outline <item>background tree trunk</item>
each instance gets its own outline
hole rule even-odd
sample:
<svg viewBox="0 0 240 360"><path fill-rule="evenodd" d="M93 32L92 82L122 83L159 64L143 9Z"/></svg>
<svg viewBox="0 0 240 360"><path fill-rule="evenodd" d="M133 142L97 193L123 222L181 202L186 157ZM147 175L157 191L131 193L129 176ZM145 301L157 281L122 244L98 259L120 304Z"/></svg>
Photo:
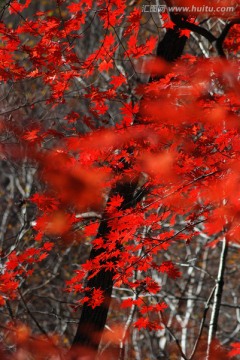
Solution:
<svg viewBox="0 0 240 360"><path fill-rule="evenodd" d="M103 290L104 298L102 305L93 309L90 305L84 304L78 326L77 331L72 344L74 346L79 346L88 348L92 350L97 351L100 343L102 334L106 323L112 292L114 271L106 271L103 269L95 276L89 280L87 282L86 286L91 289L96 288L100 288ZM159 43L157 49L157 55L169 62L172 62L182 55L187 38L186 36L180 36L179 30L176 25L173 29L168 29L164 37ZM141 200L142 196L138 196L136 192L138 185L138 180L134 183L118 184L114 190L110 193L109 200L111 200L111 195L120 195L124 200L120 208L122 210L127 209L132 207ZM107 237L111 229L108 225L108 220L106 214L104 214L98 232L97 237L102 237L103 239ZM101 254L105 249L96 250L92 248L89 259L92 260Z"/></svg>

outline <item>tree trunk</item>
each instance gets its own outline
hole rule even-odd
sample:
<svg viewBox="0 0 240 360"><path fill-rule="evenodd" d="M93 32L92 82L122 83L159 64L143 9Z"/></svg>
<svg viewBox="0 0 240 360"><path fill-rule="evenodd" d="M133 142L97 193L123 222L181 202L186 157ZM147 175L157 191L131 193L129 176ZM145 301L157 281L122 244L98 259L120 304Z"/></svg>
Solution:
<svg viewBox="0 0 240 360"><path fill-rule="evenodd" d="M95 276L86 282L88 283L85 285L91 289L96 287L101 288L104 293L104 301L102 305L95 308L92 308L86 304L84 304L78 326L76 334L73 341L73 346L77 346L97 352L103 331L106 323L112 292L114 271L106 271L103 269ZM157 55L167 61L172 62L181 56L187 39L184 35L180 37L178 28L175 25L174 29L168 29L163 39L159 43L157 49ZM112 191L109 198L110 201L112 195L118 195L123 196L124 200L121 206L122 210L133 207L141 200L142 196L138 196L136 193L138 180L134 183L118 184ZM100 225L97 236L103 238L107 238L110 230L106 213L105 215L104 213L103 220ZM91 251L89 260L92 260L105 251L105 249L95 250L94 247Z"/></svg>
<svg viewBox="0 0 240 360"><path fill-rule="evenodd" d="M101 338L101 336L105 326L111 298L113 282L114 271L107 271L103 269L98 272L98 274L87 281L86 287L91 289L96 288L101 288L104 293L104 300L102 304L94 309L86 304L84 304L75 337L72 344L97 351ZM137 191L138 185L137 181L130 183L120 183L110 192L109 201L113 195L120 195L124 199L121 205L120 209L123 210L133 207L143 197L143 193L141 194ZM100 224L97 236L106 239L111 229L108 224L107 214L104 212L103 219ZM100 255L105 252L105 249L91 249L89 260L93 260Z"/></svg>
<svg viewBox="0 0 240 360"><path fill-rule="evenodd" d="M224 283L224 274L226 266L226 263L228 251L228 243L225 237L222 241L222 249L220 258L219 263L218 274L213 299L213 303L211 317L209 327L208 338L207 349L207 353L206 360L208 360L211 358L211 354L215 352L212 346L214 338L215 338L218 326L218 321L221 304L222 300Z"/></svg>

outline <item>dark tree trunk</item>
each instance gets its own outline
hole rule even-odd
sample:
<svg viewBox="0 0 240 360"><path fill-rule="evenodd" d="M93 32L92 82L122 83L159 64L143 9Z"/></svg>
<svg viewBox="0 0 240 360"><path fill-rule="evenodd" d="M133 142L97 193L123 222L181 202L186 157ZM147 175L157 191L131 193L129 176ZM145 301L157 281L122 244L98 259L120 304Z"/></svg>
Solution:
<svg viewBox="0 0 240 360"><path fill-rule="evenodd" d="M174 29L168 29L163 39L159 43L157 49L157 55L165 60L169 62L173 62L174 61L182 55L187 39L187 37L185 36L179 36L179 31L177 27L175 25Z"/></svg>
<svg viewBox="0 0 240 360"><path fill-rule="evenodd" d="M102 305L93 309L86 304L84 304L75 337L73 341L73 346L77 346L88 349L93 351L97 351L106 322L112 292L114 271L109 271L101 270L98 274L89 280L87 282L86 286L90 288L101 288L104 293L104 298L105 300ZM185 36L180 37L178 28L175 25L174 29L168 29L162 41L159 42L157 50L157 56L161 57L167 61L172 62L181 56L187 39ZM135 204L141 200L142 196L136 195L137 185L137 181L134 183L130 183L118 184L112 191L110 197L117 194L125 198L120 208L123 210L135 206ZM103 220L99 226L98 235L96 236L103 238L103 239L107 237L110 231L106 214L103 214ZM105 251L105 249L100 250L96 250L93 248L90 254L90 260L95 258Z"/></svg>
<svg viewBox="0 0 240 360"><path fill-rule="evenodd" d="M107 271L103 269L95 276L88 280L86 286L91 289L96 288L101 288L104 292L104 301L102 305L95 308L94 309L86 304L84 304L75 337L72 344L96 350L98 348L101 336L105 326L112 292L114 271ZM117 194L123 197L123 201L120 208L123 210L132 207L144 196L137 191L138 185L136 181L132 183L119 183L111 192L109 199L110 200L112 196ZM107 214L103 213L103 219L100 224L98 231L97 237L106 238L108 235L111 229L108 224ZM89 260L92 260L105 252L105 249L91 249Z"/></svg>

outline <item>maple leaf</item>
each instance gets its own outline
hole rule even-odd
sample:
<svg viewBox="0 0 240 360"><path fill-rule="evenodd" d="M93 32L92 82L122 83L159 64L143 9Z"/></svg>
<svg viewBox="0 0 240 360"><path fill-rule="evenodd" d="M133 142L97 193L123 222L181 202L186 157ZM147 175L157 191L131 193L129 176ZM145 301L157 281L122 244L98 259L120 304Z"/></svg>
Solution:
<svg viewBox="0 0 240 360"><path fill-rule="evenodd" d="M142 17L141 10L142 9L135 8L128 17L127 20L129 24L125 30L124 32L124 36L126 36L130 34L131 32L135 31L135 33L137 33L139 29L140 25L141 15Z"/></svg>
<svg viewBox="0 0 240 360"><path fill-rule="evenodd" d="M127 308L132 306L134 302L135 301L131 298L127 298L129 299L124 299L121 304L121 308Z"/></svg>
<svg viewBox="0 0 240 360"><path fill-rule="evenodd" d="M17 268L19 264L19 260L16 258L17 259L12 259L8 260L8 262L6 264L7 269L9 270L13 270Z"/></svg>
<svg viewBox="0 0 240 360"><path fill-rule="evenodd" d="M90 237L96 235L97 230L99 226L99 224L97 221L96 223L92 223L85 226L84 231L86 237Z"/></svg>
<svg viewBox="0 0 240 360"><path fill-rule="evenodd" d="M144 314L152 312L157 312L161 311L160 312L166 309L167 308L168 308L167 304L163 302L164 303L160 303L152 305L149 306L145 305L141 307L140 312L142 314Z"/></svg>
<svg viewBox="0 0 240 360"><path fill-rule="evenodd" d="M181 276L181 274L177 268L174 265L171 261L166 261L161 264L159 268L159 271L167 273L169 277L175 279Z"/></svg>
<svg viewBox="0 0 240 360"><path fill-rule="evenodd" d="M136 321L135 321L133 325L135 325L133 326L139 329L139 330L143 328L147 328L149 324L149 319L147 318L141 317Z"/></svg>
<svg viewBox="0 0 240 360"><path fill-rule="evenodd" d="M31 196L30 200L37 205L40 210L45 211L52 211L57 210L57 209L59 205L59 200L56 199L56 198L48 196L49 195L36 193L35 194Z"/></svg>
<svg viewBox="0 0 240 360"><path fill-rule="evenodd" d="M49 251L53 248L54 244L55 243L49 242L45 242L43 245L44 250Z"/></svg>
<svg viewBox="0 0 240 360"><path fill-rule="evenodd" d="M106 36L104 39L104 43L103 41L104 47L104 48L109 50L111 46L113 46L115 42L115 38L113 34L111 33L107 35Z"/></svg>
<svg viewBox="0 0 240 360"><path fill-rule="evenodd" d="M149 54L153 52L156 46L158 39L157 37L153 36L152 36L148 39L147 40L145 44L145 55Z"/></svg>
<svg viewBox="0 0 240 360"><path fill-rule="evenodd" d="M187 36L185 37L190 38L191 31L187 29L180 29L180 36Z"/></svg>
<svg viewBox="0 0 240 360"><path fill-rule="evenodd" d="M38 76L42 75L40 74L38 69L36 69L32 70L32 71L28 73L28 77L33 78L37 76Z"/></svg>
<svg viewBox="0 0 240 360"><path fill-rule="evenodd" d="M89 304L93 309L101 305L104 300L103 291L99 288L94 288L92 292L92 296L89 302Z"/></svg>
<svg viewBox="0 0 240 360"><path fill-rule="evenodd" d="M234 343L231 343L231 345L232 349L229 351L228 355L229 357L233 357L240 354L240 343L236 343L238 342Z"/></svg>
<svg viewBox="0 0 240 360"><path fill-rule="evenodd" d="M114 90L115 89L119 87L123 84L126 83L126 78L121 74L117 76L112 76L110 83L111 84L114 86Z"/></svg>
<svg viewBox="0 0 240 360"><path fill-rule="evenodd" d="M4 306L6 302L6 301L3 296L0 295L0 306Z"/></svg>
<svg viewBox="0 0 240 360"><path fill-rule="evenodd" d="M67 123L73 123L77 121L79 119L80 115L76 112L73 111L71 112L63 118L65 119L69 122Z"/></svg>
<svg viewBox="0 0 240 360"><path fill-rule="evenodd" d="M11 13L16 13L21 12L26 8L28 8L32 0L25 0L25 2L26 3L22 4L17 0L13 0L12 2L11 0L11 3L9 7L9 11L11 15Z"/></svg>
<svg viewBox="0 0 240 360"><path fill-rule="evenodd" d="M110 68L111 70L113 67L113 61L111 60L108 61L104 60L104 61L100 63L99 68L100 71L106 71L108 72Z"/></svg>
<svg viewBox="0 0 240 360"><path fill-rule="evenodd" d="M103 239L101 238L95 238L93 241L94 248L99 249L103 248L105 245L105 243ZM95 236L95 231L94 234Z"/></svg>
<svg viewBox="0 0 240 360"><path fill-rule="evenodd" d="M99 306L108 308L109 299L105 296L105 288L88 285L96 281L111 279L106 291L111 292L112 283L125 286L120 293L130 290L142 293L142 299L127 298L122 303L122 308L138 306L136 328L151 330L162 329L156 320L158 313L166 308L165 303L155 304L151 302L160 289L157 279L161 272L176 280L181 274L172 261L157 263L160 259L172 257L172 252L164 253L175 240L178 251L184 248L186 239L199 239L202 231L195 231L195 225L200 221L210 245L215 246L223 234L231 241L238 241L240 233L239 147L239 63L232 66L231 62L205 60L200 56L186 55L169 66L161 60L145 61L145 56L155 50L157 37L143 38L145 32L141 28L141 10L128 4L124 0L98 1L92 19L89 12L95 6L92 0L72 2L57 0L57 11L48 6L35 14L29 11L26 18L19 13L29 6L31 1L12 0L8 11L21 16L21 21L14 21L13 27L4 16L1 23L0 77L6 87L25 89L27 103L20 101L13 109L16 118L0 128L14 138L13 159L29 158L38 168L39 184L35 185L43 190L34 194L30 199L40 210L34 228L38 233L34 239L42 240L43 236L57 237L62 243L70 237L86 240L93 248L94 257L83 263L68 284L68 291L87 293L78 303L96 311ZM49 255L54 243L49 241L36 244L32 247L29 233L19 242L22 233L14 221L10 228L6 227L6 240L10 236L9 245L3 246L2 267L4 272L0 276L0 305L4 305L5 300L16 299L18 288L37 265ZM132 66L142 56L143 72L160 76L149 83L137 85ZM238 35L240 30L237 25L231 29L222 46L237 53L239 49ZM96 49L93 41L87 41L90 45L86 52L82 38L92 33L90 28L78 31L87 18L91 26L97 18ZM103 212L102 221L88 224L86 219L74 215L76 211L93 209ZM18 125L18 117L25 115L27 125L31 120L31 112L50 128L45 131L36 126L23 130L25 123ZM174 29L175 25L163 14L164 27ZM20 236L15 243L16 251L12 251L12 234ZM28 178L28 168L19 178L19 184ZM190 36L189 30L180 30L176 36ZM71 231L77 219L80 231ZM178 0L178 4L191 4L186 0ZM16 191L25 192L24 187L16 186ZM110 72L112 77L104 73L99 78L99 72ZM12 196L6 202L11 208ZM196 0L197 4L204 5L203 0ZM213 37L218 37L216 25ZM171 45L165 51L171 55ZM238 351L238 345L233 344L233 350ZM2 154L8 156L3 145ZM27 332L23 329L23 342ZM190 41L188 48L195 49ZM99 230L100 236L93 240ZM4 103L12 97L6 96ZM28 211L22 215L33 215ZM9 247L7 258L4 253ZM44 146L33 146L40 143Z"/></svg>
<svg viewBox="0 0 240 360"><path fill-rule="evenodd" d="M135 50L136 48L137 43L137 39L136 35L131 35L128 41L128 48L130 52Z"/></svg>
<svg viewBox="0 0 240 360"><path fill-rule="evenodd" d="M80 2L78 3L72 3L69 5L67 7L71 13L75 13L79 12L82 8L82 3Z"/></svg>
<svg viewBox="0 0 240 360"><path fill-rule="evenodd" d="M149 321L151 320L147 317L140 317L133 325L140 330L143 328L147 329L151 331L152 330L158 330L163 328L158 322L154 321Z"/></svg>
<svg viewBox="0 0 240 360"><path fill-rule="evenodd" d="M175 25L169 17L170 16L166 13L163 13L162 15L162 19L164 23L164 28L169 29L174 29Z"/></svg>
<svg viewBox="0 0 240 360"><path fill-rule="evenodd" d="M22 137L23 139L28 141L31 142L41 142L42 140L42 136L39 135L39 129L32 129L34 130L30 130L25 133Z"/></svg>
<svg viewBox="0 0 240 360"><path fill-rule="evenodd" d="M38 259L38 261L41 261L45 259L49 254L45 252L44 252L41 254L40 255Z"/></svg>
<svg viewBox="0 0 240 360"><path fill-rule="evenodd" d="M145 287L146 291L147 291L154 294L158 293L160 291L160 287L158 283L150 278L148 277L146 277L145 280L146 284Z"/></svg>
<svg viewBox="0 0 240 360"><path fill-rule="evenodd" d="M124 200L124 198L118 194L119 195L116 195L112 196L109 202L108 203L108 207L107 205L108 211L109 213L113 212L116 208L120 207L122 203Z"/></svg>

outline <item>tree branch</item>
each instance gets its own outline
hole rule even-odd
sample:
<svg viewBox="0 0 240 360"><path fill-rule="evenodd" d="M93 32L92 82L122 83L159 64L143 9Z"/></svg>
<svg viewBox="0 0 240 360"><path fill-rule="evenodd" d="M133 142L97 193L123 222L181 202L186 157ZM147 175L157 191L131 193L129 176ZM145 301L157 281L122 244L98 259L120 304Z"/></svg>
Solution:
<svg viewBox="0 0 240 360"><path fill-rule="evenodd" d="M210 360L211 351L212 351L211 347L212 343L217 331L218 325L218 321L221 304L222 297L223 293L224 279L224 274L226 266L226 262L228 250L228 244L226 238L224 238L222 242L222 250L220 258L217 280L217 281L214 293L213 305L210 322L209 326L208 341L207 353L206 360Z"/></svg>
<svg viewBox="0 0 240 360"><path fill-rule="evenodd" d="M240 19L235 19L228 23L227 23L220 36L217 38L216 43L216 47L219 54L221 56L225 57L225 54L223 48L224 41L228 34L230 30L234 25L239 24L240 24Z"/></svg>
<svg viewBox="0 0 240 360"><path fill-rule="evenodd" d="M204 37L211 43L215 42L217 39L211 32L206 29L188 21L182 16L175 14L172 13L170 16L174 24L178 26L178 28L183 29L187 29L196 33Z"/></svg>

